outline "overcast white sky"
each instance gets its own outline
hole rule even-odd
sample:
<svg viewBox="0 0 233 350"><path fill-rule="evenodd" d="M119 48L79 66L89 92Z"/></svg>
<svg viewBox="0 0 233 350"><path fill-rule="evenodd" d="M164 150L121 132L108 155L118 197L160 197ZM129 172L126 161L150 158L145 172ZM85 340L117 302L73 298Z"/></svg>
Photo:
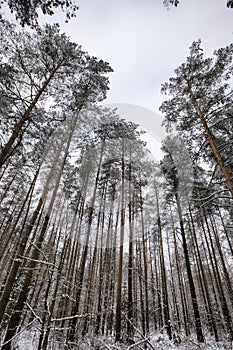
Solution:
<svg viewBox="0 0 233 350"><path fill-rule="evenodd" d="M207 56L211 55L215 49L225 46L233 41L233 10L226 7L226 0L180 0L180 5L176 8L171 7L169 11L163 6L163 0L79 0L78 3L80 8L76 18L66 24L64 15L49 17L43 17L43 21L58 22L63 30L74 41L82 45L83 49L87 51L92 55L109 62L114 71L110 76L110 89L106 103L125 103L147 108L154 112L159 113L159 106L164 98L160 93L161 84L171 77L175 68L185 60L188 54L190 45L194 40L201 39L204 52ZM144 125L145 114L142 113L141 124L146 130L151 121L150 131L158 138L162 135L158 131L158 125L162 121L158 118L155 123L150 112L147 118L147 125ZM140 118L134 121L139 122Z"/></svg>
<svg viewBox="0 0 233 350"><path fill-rule="evenodd" d="M92 55L109 62L114 70L110 77L111 81L111 88L106 102L136 104L158 112L162 99L160 92L161 83L167 81L177 66L184 61L188 54L188 48L194 40L201 39L205 54L210 55L217 48L225 46L233 41L233 10L226 7L226 0L180 0L180 6L168 11L163 5L163 0L79 0L78 3L80 8L76 17L67 24L64 23L64 16L52 17L52 21L59 21L62 29L70 36L73 41L77 42Z"/></svg>

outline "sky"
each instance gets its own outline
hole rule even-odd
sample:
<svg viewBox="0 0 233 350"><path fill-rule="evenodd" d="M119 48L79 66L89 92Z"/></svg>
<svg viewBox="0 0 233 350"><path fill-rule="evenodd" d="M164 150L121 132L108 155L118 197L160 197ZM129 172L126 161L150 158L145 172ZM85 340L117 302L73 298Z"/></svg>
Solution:
<svg viewBox="0 0 233 350"><path fill-rule="evenodd" d="M233 9L226 8L226 0L180 0L180 5L176 8L172 7L168 11L163 5L163 0L78 0L79 8L76 18L65 24L64 15L53 17L42 17L47 20L58 21L63 31L67 33L73 41L78 43L91 54L110 63L115 72L110 74L111 85L106 103L119 103L136 104L150 109L159 113L159 107L164 97L160 93L161 84L169 79L176 67L186 60L191 43L200 38L204 52L208 56L212 54L215 49L225 46L233 41Z"/></svg>
<svg viewBox="0 0 233 350"><path fill-rule="evenodd" d="M123 113L127 111L129 119L140 124L149 134L147 140L151 148L158 148L158 143L165 135L160 126L162 118L159 108L165 97L160 93L161 85L171 77L176 67L186 60L192 42L198 39L202 40L202 47L206 56L211 56L214 50L227 45L233 41L233 10L226 7L226 0L180 0L180 4L177 8L171 7L169 10L163 6L163 0L78 0L79 10L76 18L65 23L65 15L59 12L53 17L45 16L41 17L41 23L47 22L59 22L62 30L75 42L83 46L82 48L98 58L108 62L115 72L110 74L110 90L104 103L119 105ZM139 108L136 114L135 105Z"/></svg>

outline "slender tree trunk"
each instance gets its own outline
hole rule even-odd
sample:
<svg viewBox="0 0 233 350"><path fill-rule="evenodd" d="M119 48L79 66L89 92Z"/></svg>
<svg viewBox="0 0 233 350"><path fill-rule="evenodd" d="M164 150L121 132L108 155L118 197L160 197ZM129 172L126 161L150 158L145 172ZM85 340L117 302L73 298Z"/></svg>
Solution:
<svg viewBox="0 0 233 350"><path fill-rule="evenodd" d="M27 219L28 213L29 215L29 210L32 198L34 188L36 180L38 176L39 172L40 169L38 169L28 190L25 198L19 211L19 212L11 229L6 240L2 246L0 250L0 261L1 261L4 254L5 253L15 231L20 219L22 216L24 209L29 198L30 196L30 199L28 205L28 206L24 220L24 222L21 232L23 231L25 223Z"/></svg>
<svg viewBox="0 0 233 350"><path fill-rule="evenodd" d="M103 248L102 244L103 240L103 238L102 236L99 251L99 271L98 286L97 293L98 297L97 308L97 315L95 325L95 334L98 335L99 333L100 328L101 324L101 318L102 298L103 278L103 271L104 267L103 258ZM97 226L97 231L95 247L95 252L97 249L98 241L98 237L101 219L101 212L100 210L99 214ZM103 227L103 222L102 225Z"/></svg>
<svg viewBox="0 0 233 350"><path fill-rule="evenodd" d="M109 297L110 301L109 309L110 309L108 317L109 323L108 328L111 333L113 333L115 329L114 318L115 297L115 283L116 279L117 261L116 247L117 243L117 235L119 222L120 210L120 202L119 204L118 202L116 211L114 233L112 245L112 254L111 258L112 264L110 287Z"/></svg>
<svg viewBox="0 0 233 350"><path fill-rule="evenodd" d="M12 184L13 184L16 177L17 173L15 173L12 178L8 185L6 187L4 193L1 194L0 204L3 202L6 197L6 195L10 188Z"/></svg>
<svg viewBox="0 0 233 350"><path fill-rule="evenodd" d="M221 220L222 226L224 230L228 243L232 256L233 258L233 243L232 236L230 240L230 236L227 228L224 222L220 208L218 206L219 215Z"/></svg>
<svg viewBox="0 0 233 350"><path fill-rule="evenodd" d="M205 238L209 251L209 255L211 259L212 263L213 270L216 281L219 297L225 322L230 338L231 342L233 339L233 332L232 319L226 298L225 293L220 275L218 264L218 260L216 255L215 253L215 249L211 235L211 233L205 210L203 209L204 218L206 225L209 238L209 243L208 241L204 229ZM211 249L212 253L211 255L209 244L210 243Z"/></svg>
<svg viewBox="0 0 233 350"><path fill-rule="evenodd" d="M45 287L45 290L43 298L44 306L42 321L39 340L38 349L36 350L46 350L50 331L50 322L52 317L57 293L59 284L61 278L61 274L60 274L64 258L64 253L67 241L69 237L69 233L67 233L65 241L63 245L61 254L59 254L59 246L61 242L62 228L64 220L64 216L62 215L65 203L65 198L62 202L63 194L62 192L58 205L58 209L55 216L53 220L54 223L48 246L50 247L50 254L46 254L49 256L52 255L53 257L52 261L51 261L53 265L52 270L46 270L42 279L38 278L36 285L39 281L40 288L37 294L35 296L35 288L31 297L31 305L33 299L38 300ZM60 259L56 276L54 267L56 266L57 256L60 255ZM52 294L51 290L53 285L53 280L56 280L54 290ZM44 283L47 273L49 276L45 283ZM34 309L37 305L34 301ZM57 238L56 235L57 231L59 232ZM52 248L55 247L55 249Z"/></svg>
<svg viewBox="0 0 233 350"><path fill-rule="evenodd" d="M137 260L138 258L137 264L137 268L139 283L139 297L141 316L141 324L143 336L146 337L146 327L145 310L145 306L143 288L143 277L142 260L142 256L140 244L138 241L137 243L136 249L137 253Z"/></svg>
<svg viewBox="0 0 233 350"><path fill-rule="evenodd" d="M73 307L73 303L72 300L75 299L75 291L73 286L77 284L76 274L79 269L78 266L81 254L81 249L80 238L84 216L84 212L86 203L86 192L90 175L90 171L87 171L81 188L81 194L79 195L77 207L77 217L75 233L72 246L71 245L71 240L69 243L69 248L66 253L65 260L66 264L65 265L65 269L63 268L64 272L63 272L65 276L67 281L65 290L65 294L70 296L68 304L64 306L62 301L61 305L62 313L60 317L64 317L70 315L70 311ZM66 322L64 320L62 323L63 328ZM69 324L68 320L66 324Z"/></svg>
<svg viewBox="0 0 233 350"><path fill-rule="evenodd" d="M75 271L78 271L78 263L81 259L80 236L84 218L84 211L86 200L85 196L80 196L79 201L77 214L78 213L75 231L72 247L70 239L69 241L64 259L64 265L61 272L62 275L65 276L66 282L65 286L63 283L63 289L62 293L68 296L68 302L61 300L59 304L59 309L61 310L59 316L60 318L64 318L71 315L70 314L74 304L73 300L75 300L75 290L74 286L77 284L77 280ZM68 336L70 322L64 320L60 322L60 327L68 330L68 331L64 331L64 337L68 340ZM85 188L85 184L83 188L85 194Z"/></svg>
<svg viewBox="0 0 233 350"><path fill-rule="evenodd" d="M173 309L174 307L173 316L173 327L176 331L180 331L181 325L180 316L180 312L178 307L178 303L176 290L175 277L175 272L173 268L172 261L171 249L171 245L168 233L168 231L166 237L168 251L168 255L170 272L170 280L171 290L173 302Z"/></svg>
<svg viewBox="0 0 233 350"><path fill-rule="evenodd" d="M179 253L178 244L176 235L176 231L174 223L173 214L172 209L170 204L170 213L172 229L172 234L174 246L174 255L177 278L177 282L178 286L177 291L179 291L179 299L177 295L177 297L179 300L181 305L181 309L180 314L182 314L182 317L180 317L180 326L182 325L183 326L185 331L185 335L188 337L190 334L190 324L188 314L188 310L187 306L185 290L183 278L181 269L181 261Z"/></svg>
<svg viewBox="0 0 233 350"><path fill-rule="evenodd" d="M203 295L206 308L207 316L208 320L211 330L214 334L216 342L220 341L219 340L216 323L214 318L213 309L212 305L208 286L206 278L206 273L205 273L203 265L197 238L196 233L194 222L191 209L189 205L189 214L190 214L192 229L190 226L190 231L194 241L194 246L195 248L197 265L199 270L198 276L200 277L202 288Z"/></svg>
<svg viewBox="0 0 233 350"><path fill-rule="evenodd" d="M188 314L187 302L186 301L184 285L182 275L180 263L180 259L178 250L176 234L174 228L173 231L173 235L175 254L176 269L177 271L178 283L181 303L183 316L183 324L186 336L188 337L190 334L190 328L189 323L190 325Z"/></svg>
<svg viewBox="0 0 233 350"><path fill-rule="evenodd" d="M55 185L50 202L39 237L38 237L36 246L32 252L30 259L29 267L29 271L26 275L18 300L15 307L15 312L13 312L9 321L8 328L4 341L6 344L2 346L4 350L10 349L11 345L10 339L14 336L17 330L26 300L33 275L33 271L36 265L36 262L40 254L40 250L42 246L50 218L50 216L54 203L57 193L65 163L68 153L72 136L74 132L78 117L77 111L73 119L72 119L68 129L68 134L64 136L67 141L66 147L60 166ZM37 216L41 208L43 201L43 197L47 196L50 180L53 173L51 170L47 179L43 194L39 201L36 211L34 213L33 218ZM30 233L34 225L35 219L30 227ZM56 153L55 160L59 156L58 152ZM61 143L61 148L63 147L63 139Z"/></svg>
<svg viewBox="0 0 233 350"><path fill-rule="evenodd" d="M161 294L161 285L160 276L159 272L161 272L159 258L159 249L158 242L153 241L154 249L154 269L156 278L155 279L156 300L156 317L155 330L156 330L160 329L163 325L163 313L162 308L163 310Z"/></svg>
<svg viewBox="0 0 233 350"><path fill-rule="evenodd" d="M231 303L232 309L233 307L233 293L232 282L228 271L223 253L218 235L216 231L217 229L214 223L213 217L210 216L210 219L212 230L214 234L216 244L218 252L222 266L223 271L225 280L226 280L226 283L229 294L229 299Z"/></svg>
<svg viewBox="0 0 233 350"><path fill-rule="evenodd" d="M17 253L17 259L14 260L8 277L6 283L0 302L0 323L2 321L6 307L10 297L12 290L17 274L19 268L22 262L22 258L24 254L26 247L31 231L32 227L34 224L36 220L42 205L42 201L41 199L38 203L36 210L35 210L31 220L22 236L22 238L19 244L18 250ZM28 195L33 192L33 189L39 173L39 168L34 178L30 189L28 193ZM27 217L28 212L27 210L26 217ZM11 235L12 237L13 232L12 230ZM24 224L23 227L24 229Z"/></svg>
<svg viewBox="0 0 233 350"><path fill-rule="evenodd" d="M197 340L202 343L204 342L204 337L201 323L199 310L196 293L195 287L192 274L190 261L188 251L183 220L182 213L179 196L177 192L176 192L175 196L176 198L177 208L180 224L181 233L183 246L184 253L186 266L189 284L192 301L193 311L194 311L195 325L197 337Z"/></svg>
<svg viewBox="0 0 233 350"><path fill-rule="evenodd" d="M121 340L121 306L122 290L122 286L123 264L123 253L124 255L123 249L124 241L125 219L125 166L124 151L125 153L124 146L124 140L122 140L122 160L121 173L122 171L121 178L121 217L120 238L119 264L117 282L117 291L116 306L115 327L115 340L116 342Z"/></svg>
<svg viewBox="0 0 233 350"><path fill-rule="evenodd" d="M197 101L193 96L192 92L191 91L191 96L194 107L200 119L205 131L207 137L216 160L219 165L225 179L227 185L233 199L233 181L232 181L230 173L223 160L220 153L213 136L208 126L204 115Z"/></svg>
<svg viewBox="0 0 233 350"><path fill-rule="evenodd" d="M14 192L14 194L12 198L7 207L6 209L5 207L5 214L2 221L0 225L0 232L7 232L10 224L11 224L14 214L15 210L17 209L17 205L15 205L15 199L17 198L18 194L19 186L20 186L19 184L17 188ZM5 228L4 226L5 223Z"/></svg>
<svg viewBox="0 0 233 350"><path fill-rule="evenodd" d="M157 320L156 316L157 312L156 307L156 283L154 274L154 270L152 252L152 248L153 244L150 236L148 236L149 244L148 243L149 257L149 267L151 279L150 282L151 286L150 287L151 293L151 297L153 308L151 311L151 314L153 315L154 327L156 331L157 329Z"/></svg>
<svg viewBox="0 0 233 350"><path fill-rule="evenodd" d="M89 243L92 225L93 220L94 208L95 203L96 199L97 189L99 181L100 172L102 164L103 154L104 154L105 142L102 142L100 153L100 156L98 166L92 198L90 208L89 206L88 222L87 227L86 238L82 256L81 259L79 270L78 282L78 286L76 295L76 299L75 304L72 311L72 315L77 315L79 308L80 301L82 290L84 278L85 269L86 265L89 246ZM67 340L70 346L74 346L75 334L76 327L77 323L77 318L73 318L71 322L70 327L68 334Z"/></svg>
<svg viewBox="0 0 233 350"><path fill-rule="evenodd" d="M159 206L158 196L157 189L156 192L156 200L157 218L158 236L159 234L158 241L159 239L160 257L161 274L162 284L162 289L163 295L162 293L163 301L163 307L164 319L167 332L169 339L172 339L172 335L170 319L170 313L168 299L167 279L166 275L165 262L163 245L162 230L162 229Z"/></svg>
<svg viewBox="0 0 233 350"><path fill-rule="evenodd" d="M133 225L132 220L133 222L132 203L133 199L132 198L132 189L131 191L132 183L131 164L131 160L130 158L129 167L129 207L128 211L129 223L129 233L128 254L128 297L127 308L128 306L127 315L128 318L127 323L127 337L129 342L133 344L133 328L132 324L133 320L133 238Z"/></svg>
<svg viewBox="0 0 233 350"><path fill-rule="evenodd" d="M113 246L112 228L113 222L113 210L115 199L115 190L111 199L111 204L108 222L108 228L106 240L105 255L104 259L105 273L105 286L103 295L102 330L102 335L107 334L110 328L108 322L108 320L113 322L112 315L111 302L111 295L113 300L114 295L113 290L114 290L113 285L113 278L115 278L114 267L114 262L115 264L114 258L115 246ZM105 332L106 329L106 333Z"/></svg>
<svg viewBox="0 0 233 350"><path fill-rule="evenodd" d="M31 112L32 112L40 98L43 93L44 93L60 66L57 66L51 73L49 77L44 83L40 90L38 92L28 108L20 120L15 127L8 141L0 154L0 169L2 166L8 158L11 148L17 138L22 130L25 124L30 117Z"/></svg>
<svg viewBox="0 0 233 350"><path fill-rule="evenodd" d="M105 280L105 287L104 284L104 275L107 275L107 279L109 279L109 275L108 275L107 271L109 270L109 266L107 266L107 260L109 265L111 261L108 261L109 238L110 228L108 224L108 231L105 244L104 257L102 257L103 253L104 239L104 221L105 217L104 213L105 211L107 182L105 186L103 194L104 198L101 198L101 202L100 209L101 207L99 218L99 225L101 221L101 234L100 245L99 252L100 250L99 267L99 274L97 294L98 295L97 308L97 315L95 323L95 334L98 336L101 325L101 313L102 315L102 333L104 333L105 321L107 311L105 310L106 300L108 297L108 290L106 290L108 284ZM112 213L113 203L112 201L110 210ZM96 248L97 246L98 238L96 235ZM110 213L109 222L111 216ZM104 308L103 306L104 303Z"/></svg>
<svg viewBox="0 0 233 350"><path fill-rule="evenodd" d="M140 182L140 202L141 222L142 239L143 253L143 257L144 275L145 295L145 319L146 333L146 337L149 333L149 306L148 287L148 275L147 256L147 250L145 234L144 215L143 203L142 194L142 186Z"/></svg>
<svg viewBox="0 0 233 350"><path fill-rule="evenodd" d="M224 311L229 309L225 307L224 299L225 299L223 290L220 286L220 277L217 264L216 266L216 261L211 251L212 249L212 244L209 242L203 220L201 220L202 234L204 236L204 240L202 237L203 252L207 261L208 279L208 286L210 284L213 295L215 314L215 318L219 320L221 317L221 325L218 320L218 329L222 329L224 333L228 330L225 326L226 320L229 318L227 316ZM222 309L221 313L220 307ZM207 229L208 232L208 226Z"/></svg>
<svg viewBox="0 0 233 350"><path fill-rule="evenodd" d="M43 332L41 332L40 342L39 340L38 350L47 350L48 343L50 331L50 326L51 320L53 316L56 300L57 294L60 286L60 282L62 278L62 273L61 275L62 267L64 262L64 258L69 238L69 234L68 236L65 240L62 250L58 267L58 272L56 278L56 282L51 301L49 309L47 313L46 327L43 335ZM60 239L59 238L57 245L57 250L60 243ZM53 274L51 274L50 281L53 277ZM56 257L55 255L54 263L55 263Z"/></svg>

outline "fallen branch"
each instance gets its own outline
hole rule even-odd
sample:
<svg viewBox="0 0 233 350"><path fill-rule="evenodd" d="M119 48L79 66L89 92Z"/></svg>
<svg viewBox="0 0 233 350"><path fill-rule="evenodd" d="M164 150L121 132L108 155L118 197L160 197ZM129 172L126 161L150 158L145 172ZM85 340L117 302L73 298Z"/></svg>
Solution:
<svg viewBox="0 0 233 350"><path fill-rule="evenodd" d="M59 268L54 264L53 263L41 260L33 259L29 257L24 257L24 259L31 261L33 261L40 264L44 264L46 265L55 267L57 269Z"/></svg>
<svg viewBox="0 0 233 350"><path fill-rule="evenodd" d="M199 348L202 349L202 348L201 344L198 343L191 339L188 340Z"/></svg>
<svg viewBox="0 0 233 350"><path fill-rule="evenodd" d="M134 344L133 344L128 347L127 346L127 350L130 350L137 346L149 341L149 338L144 338L146 339L143 339Z"/></svg>
<svg viewBox="0 0 233 350"><path fill-rule="evenodd" d="M145 342L150 346L152 350L156 350L149 340L149 338L146 338L139 329L136 328L133 324L127 317L128 316L125 316L126 320L130 323L135 331L141 336L144 341Z"/></svg>
<svg viewBox="0 0 233 350"><path fill-rule="evenodd" d="M37 320L39 319L37 318L36 318L29 323L17 333L10 339L2 344L1 343L1 347L11 342L22 333L32 324Z"/></svg>
<svg viewBox="0 0 233 350"><path fill-rule="evenodd" d="M70 320L77 318L84 318L92 316L96 316L96 314L86 314L82 315L79 315L69 316L61 318L53 318L52 317L51 322L63 321Z"/></svg>
<svg viewBox="0 0 233 350"><path fill-rule="evenodd" d="M32 308L27 302L26 305L35 317L41 324L43 323L42 319L38 316Z"/></svg>
<svg viewBox="0 0 233 350"><path fill-rule="evenodd" d="M69 316L61 318L55 318L51 319L51 322L62 321L71 320L75 318L82 318L91 317L95 317L99 314L101 314L107 311L108 311L110 310L106 309L98 313L91 313L80 315Z"/></svg>
<svg viewBox="0 0 233 350"><path fill-rule="evenodd" d="M101 340L99 338L98 340L99 342L107 348L105 349L111 350L111 348Z"/></svg>

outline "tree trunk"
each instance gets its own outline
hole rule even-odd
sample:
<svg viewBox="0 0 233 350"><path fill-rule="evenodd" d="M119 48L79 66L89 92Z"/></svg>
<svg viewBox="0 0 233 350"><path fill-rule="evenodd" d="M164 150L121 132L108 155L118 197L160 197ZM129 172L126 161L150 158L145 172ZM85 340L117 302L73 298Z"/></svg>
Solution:
<svg viewBox="0 0 233 350"><path fill-rule="evenodd" d="M72 315L74 316L78 313L83 284L86 264L89 246L89 243L92 225L94 211L94 207L96 199L97 190L102 163L103 155L104 154L105 142L102 142L100 153L100 155L97 172L92 197L91 204L89 208L88 221L87 227L86 238L82 256L81 259L79 270L78 280L77 285L77 290L75 304L72 311ZM75 338L75 333L77 322L77 318L73 318L70 324L70 328L68 334L67 341L71 347L73 347Z"/></svg>
<svg viewBox="0 0 233 350"><path fill-rule="evenodd" d="M192 274L190 261L188 251L186 239L185 235L185 231L183 222L182 213L179 196L177 192L176 192L175 196L176 198L177 208L180 224L181 233L183 246L184 253L186 266L189 284L192 301L193 311L194 311L195 325L197 337L197 340L202 343L204 342L204 337L201 323L199 310L196 293L195 287Z"/></svg>
<svg viewBox="0 0 233 350"><path fill-rule="evenodd" d="M228 333L229 333L230 339L232 342L233 338L233 334L232 319L225 295L225 291L221 280L218 264L218 260L215 251L215 249L211 235L209 224L207 219L205 210L203 208L203 213L209 238L209 242L208 242L205 230L203 230L209 253L213 270L214 276L216 280L216 284L218 292L219 297L221 304L223 315ZM210 252L210 247L211 245L211 250ZM209 245L210 242L210 246Z"/></svg>
<svg viewBox="0 0 233 350"><path fill-rule="evenodd" d="M133 320L133 238L133 217L132 206L133 208L132 202L133 200L132 195L132 191L131 187L132 187L131 181L132 183L131 164L131 160L130 158L129 167L129 204L128 215L129 233L128 254L128 294L127 309L128 307L127 314L128 319L127 322L127 337L129 342L132 343L133 341L133 328L132 324Z"/></svg>
<svg viewBox="0 0 233 350"><path fill-rule="evenodd" d="M191 91L192 101L195 109L200 119L205 131L207 137L216 160L219 165L225 179L227 185L233 199L233 182L231 178L231 176L221 156L212 134L208 126L204 115L200 108L200 107L197 101L193 96Z"/></svg>
<svg viewBox="0 0 233 350"><path fill-rule="evenodd" d="M160 214L158 196L157 189L156 192L156 201L157 217L158 237L160 252L160 261L161 271L162 287L163 307L164 319L167 332L168 336L171 341L172 338L172 334L170 320L170 313L168 299L167 279L166 275L165 262L163 246L162 229Z"/></svg>
<svg viewBox="0 0 233 350"><path fill-rule="evenodd" d="M150 330L149 327L149 306L148 287L148 275L147 256L147 248L145 234L145 230L144 219L142 194L141 183L140 184L140 201L141 221L142 240L143 250L143 256L144 276L145 296L145 320L146 332L146 336L148 336Z"/></svg>
<svg viewBox="0 0 233 350"><path fill-rule="evenodd" d="M46 80L41 88L36 95L34 99L31 103L29 107L24 114L21 119L17 124L10 137L8 141L0 154L0 169L2 166L8 158L10 151L11 148L26 122L29 118L32 111L35 107L41 96L44 93L50 82L53 78L60 66L57 66L51 73L51 74L47 80Z"/></svg>
<svg viewBox="0 0 233 350"><path fill-rule="evenodd" d="M50 216L54 203L57 193L65 163L68 153L72 136L74 132L78 117L77 111L74 117L69 124L68 129L68 134L65 133L65 140L67 140L66 148L60 165L55 185L50 202L39 237L38 237L36 246L32 252L29 265L29 270L25 278L18 300L15 307L15 310L11 316L8 326L4 341L8 343L4 346L3 344L3 349L6 350L10 349L11 345L11 341L10 341L15 334L17 330L23 310L28 294L31 282L33 275L33 271L37 263L37 260L40 254L40 250L42 246L50 218ZM54 170L52 167L47 178L45 187L42 196L39 201L36 211L34 212L33 219L37 216L40 210L43 203L43 198L47 195L48 191L49 184ZM55 158L56 163L57 162L60 154L59 155L57 151ZM30 226L30 233L34 225L35 221L34 219L33 225ZM59 148L62 148L64 141L63 139Z"/></svg>
<svg viewBox="0 0 233 350"><path fill-rule="evenodd" d="M22 262L22 258L24 254L29 237L33 226L34 225L40 210L42 206L43 202L41 199L38 203L37 208L36 208L29 224L28 224L26 229L22 236L22 238L19 244L18 250L17 253L17 258L14 260L8 277L6 283L0 302L0 323L2 321L6 307L10 297L12 290L18 271L19 268ZM33 191L34 186L39 172L39 168L33 180L31 190ZM29 194L31 192L28 192L28 196ZM28 215L28 210L27 213Z"/></svg>
<svg viewBox="0 0 233 350"><path fill-rule="evenodd" d="M117 289L116 306L115 327L115 340L116 342L121 340L121 307L122 289L122 285L123 263L123 253L124 255L123 249L124 241L125 219L125 172L124 145L124 140L122 140L122 156L121 173L122 171L121 178L121 217L120 238L119 263L118 273L117 280Z"/></svg>

